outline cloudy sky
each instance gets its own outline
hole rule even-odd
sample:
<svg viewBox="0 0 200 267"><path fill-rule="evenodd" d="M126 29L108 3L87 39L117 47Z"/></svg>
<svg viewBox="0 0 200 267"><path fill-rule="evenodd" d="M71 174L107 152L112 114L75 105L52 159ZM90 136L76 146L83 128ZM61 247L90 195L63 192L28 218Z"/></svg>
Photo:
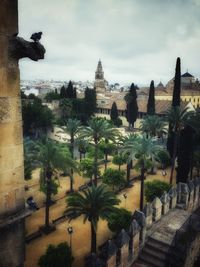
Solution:
<svg viewBox="0 0 200 267"><path fill-rule="evenodd" d="M45 60L36 63L29 60L22 60L20 64L22 79L40 79L71 80L79 81L94 80L94 73L99 57L102 61L106 79L110 82L129 83L134 82L139 85L148 85L153 78L157 84L160 80L165 83L173 76L177 56L181 56L182 64L182 74L188 69L194 76L200 77L200 0L56 0L19 0L19 35L28 39L33 32L39 31L43 32L42 42L47 50Z"/></svg>

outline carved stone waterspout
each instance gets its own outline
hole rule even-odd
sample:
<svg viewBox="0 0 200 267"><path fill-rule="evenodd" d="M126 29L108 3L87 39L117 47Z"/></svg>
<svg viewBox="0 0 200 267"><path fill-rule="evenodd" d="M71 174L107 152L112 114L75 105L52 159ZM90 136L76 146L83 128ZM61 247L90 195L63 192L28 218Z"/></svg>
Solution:
<svg viewBox="0 0 200 267"><path fill-rule="evenodd" d="M18 60L24 58L28 58L34 61L37 61L41 59L44 59L44 55L46 51L44 47L39 41L35 42L30 42L20 37L13 37L10 39L9 46L9 56L10 58Z"/></svg>

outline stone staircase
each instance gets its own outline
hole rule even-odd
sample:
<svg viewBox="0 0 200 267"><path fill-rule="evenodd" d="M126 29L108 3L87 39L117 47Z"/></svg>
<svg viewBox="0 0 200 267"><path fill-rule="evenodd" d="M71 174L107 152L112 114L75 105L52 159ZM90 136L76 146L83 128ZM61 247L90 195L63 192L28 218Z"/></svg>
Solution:
<svg viewBox="0 0 200 267"><path fill-rule="evenodd" d="M138 262L140 264L143 266L150 267L164 267L169 266L168 264L168 260L170 256L170 251L172 251L172 246L154 238L150 237L149 237L139 257Z"/></svg>

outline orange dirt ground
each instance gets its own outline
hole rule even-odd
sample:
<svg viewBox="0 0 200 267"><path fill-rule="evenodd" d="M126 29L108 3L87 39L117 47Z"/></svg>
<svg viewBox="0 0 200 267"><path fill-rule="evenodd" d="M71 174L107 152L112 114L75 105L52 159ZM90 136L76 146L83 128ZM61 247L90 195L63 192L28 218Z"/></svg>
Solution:
<svg viewBox="0 0 200 267"><path fill-rule="evenodd" d="M25 267L36 267L38 260L44 253L49 244L58 244L65 241L69 242L69 237L67 233L68 222L64 222L56 226L56 231L46 236L36 239L26 246L26 256ZM70 223L74 230L74 233L72 237L72 250L75 260L73 263L73 267L80 267L84 266L84 257L90 252L90 226L88 222L84 224L82 218L77 218ZM66 207L65 196L66 189L69 189L69 179L63 176L60 180L60 186L59 192L55 199L59 199L56 204L51 207L50 212L50 220L55 219L63 214ZM125 208L125 201L122 195L126 192L128 197L126 201L126 208L132 212L139 207L140 186L140 182L136 180L132 188L126 189L118 195L118 196L121 201L120 206ZM45 211L43 207L26 219L26 235L38 230L38 227L44 224L44 217ZM44 194L40 192L38 182L39 170L34 171L33 179L27 183L32 186L30 190L26 192L27 196L33 195L39 206L43 206ZM99 221L97 235L98 245L100 245L108 239L112 237L112 235L107 226L107 221ZM167 172L167 176L163 177L160 169L158 170L156 175L147 175L147 180L159 179L160 180L169 181L170 170L168 168ZM74 185L76 189L87 180L75 174ZM134 170L131 171L131 176L135 176L139 174ZM118 167L109 162L108 167L116 168ZM126 169L124 165L122 169Z"/></svg>

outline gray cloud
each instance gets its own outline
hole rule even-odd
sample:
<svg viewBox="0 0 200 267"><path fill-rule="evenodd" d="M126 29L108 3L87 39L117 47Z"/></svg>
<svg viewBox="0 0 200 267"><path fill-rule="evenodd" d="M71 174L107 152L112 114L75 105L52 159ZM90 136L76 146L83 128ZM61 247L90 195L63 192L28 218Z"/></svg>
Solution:
<svg viewBox="0 0 200 267"><path fill-rule="evenodd" d="M175 62L178 55L182 58L182 73L188 68L190 72L199 77L200 17L200 0L150 0L84 0L60 0L56 2L53 0L19 0L19 17L20 35L29 38L32 32L42 30L44 34L41 42L45 45L47 52L45 60L38 63L31 62L28 60L23 60L20 64L22 78L32 79L36 78L69 80L67 79L80 80L93 80L96 66L98 59L102 59L106 77L108 81L113 81L129 83L134 82L141 84L149 84L150 80L167 82L174 73Z"/></svg>

